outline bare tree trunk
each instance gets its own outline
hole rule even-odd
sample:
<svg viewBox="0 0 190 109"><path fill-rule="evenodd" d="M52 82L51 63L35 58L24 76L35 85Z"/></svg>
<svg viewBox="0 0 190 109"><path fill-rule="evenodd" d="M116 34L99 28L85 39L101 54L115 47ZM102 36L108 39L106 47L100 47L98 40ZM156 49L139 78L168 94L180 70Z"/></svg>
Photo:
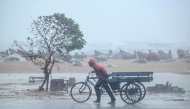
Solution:
<svg viewBox="0 0 190 109"><path fill-rule="evenodd" d="M49 74L47 74L47 78L46 76L47 80L46 89L46 91L48 91L49 79Z"/></svg>
<svg viewBox="0 0 190 109"><path fill-rule="evenodd" d="M43 87L46 82L47 79L45 75L45 78L42 84L39 88L39 92L40 91L44 90Z"/></svg>
<svg viewBox="0 0 190 109"><path fill-rule="evenodd" d="M51 60L47 62L48 64L47 63L43 69L44 69L45 78L40 88L39 89L39 90L43 90L43 86L44 86L46 82L46 91L48 91L49 81L49 75L51 74L51 70L54 64L55 60L53 60L53 62L49 70L48 67L50 63Z"/></svg>
<svg viewBox="0 0 190 109"><path fill-rule="evenodd" d="M39 92L40 91L44 90L43 86L44 86L48 78L48 73L46 69L44 69L44 72L45 78L42 84L39 88Z"/></svg>

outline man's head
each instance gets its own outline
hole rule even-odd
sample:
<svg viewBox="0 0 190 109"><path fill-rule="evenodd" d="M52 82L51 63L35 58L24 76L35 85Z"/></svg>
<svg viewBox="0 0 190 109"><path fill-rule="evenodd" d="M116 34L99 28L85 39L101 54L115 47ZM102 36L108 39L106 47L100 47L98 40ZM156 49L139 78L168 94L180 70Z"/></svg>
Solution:
<svg viewBox="0 0 190 109"><path fill-rule="evenodd" d="M90 59L88 63L91 68L95 63L93 59Z"/></svg>

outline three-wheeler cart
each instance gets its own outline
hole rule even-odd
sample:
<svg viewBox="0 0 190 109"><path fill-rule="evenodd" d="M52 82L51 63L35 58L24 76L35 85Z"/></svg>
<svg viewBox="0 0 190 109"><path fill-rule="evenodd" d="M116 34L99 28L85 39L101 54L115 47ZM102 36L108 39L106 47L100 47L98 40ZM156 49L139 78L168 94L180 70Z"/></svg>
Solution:
<svg viewBox="0 0 190 109"><path fill-rule="evenodd" d="M153 79L153 72L111 72L113 73L109 74L108 73L109 77L107 80L108 83L111 88L112 92L115 93L119 92L120 94L121 99L126 103L129 104L134 104L141 100L145 97L146 93L146 89L142 82L151 82ZM70 92L72 99L76 101L77 102L82 103L88 100L90 97L92 93L92 89L90 85L94 86L94 84L91 80L92 78L95 82L97 78L98 77L93 77L93 75L90 76L91 73L89 73L89 74L84 82L79 82L73 85ZM102 86L100 89L102 94L106 92L104 88ZM122 84L122 88L121 86Z"/></svg>

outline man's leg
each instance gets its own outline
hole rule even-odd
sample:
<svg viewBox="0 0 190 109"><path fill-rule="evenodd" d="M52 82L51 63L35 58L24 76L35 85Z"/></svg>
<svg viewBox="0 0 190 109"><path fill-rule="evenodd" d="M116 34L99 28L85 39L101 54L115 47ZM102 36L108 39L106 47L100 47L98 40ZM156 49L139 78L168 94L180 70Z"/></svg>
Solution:
<svg viewBox="0 0 190 109"><path fill-rule="evenodd" d="M107 104L111 104L115 103L116 100L114 96L113 95L113 94L110 89L107 82L105 81L103 84L103 86L107 92L111 99L111 100L112 101Z"/></svg>
<svg viewBox="0 0 190 109"><path fill-rule="evenodd" d="M94 87L96 93L97 99L97 100L93 102L95 102L99 103L101 98L100 90L99 87L103 84L99 83L96 83L96 85Z"/></svg>

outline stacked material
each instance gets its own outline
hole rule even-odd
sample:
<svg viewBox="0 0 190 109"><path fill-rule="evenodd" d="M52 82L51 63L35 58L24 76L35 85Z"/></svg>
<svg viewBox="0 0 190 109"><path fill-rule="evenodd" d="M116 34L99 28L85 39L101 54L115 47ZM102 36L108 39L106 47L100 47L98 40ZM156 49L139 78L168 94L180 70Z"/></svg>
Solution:
<svg viewBox="0 0 190 109"><path fill-rule="evenodd" d="M184 89L177 86L171 86L171 82L170 85L168 81L167 81L166 85L160 84L156 84L155 86L151 86L147 87L147 92L156 93L172 93L185 94L185 90Z"/></svg>

